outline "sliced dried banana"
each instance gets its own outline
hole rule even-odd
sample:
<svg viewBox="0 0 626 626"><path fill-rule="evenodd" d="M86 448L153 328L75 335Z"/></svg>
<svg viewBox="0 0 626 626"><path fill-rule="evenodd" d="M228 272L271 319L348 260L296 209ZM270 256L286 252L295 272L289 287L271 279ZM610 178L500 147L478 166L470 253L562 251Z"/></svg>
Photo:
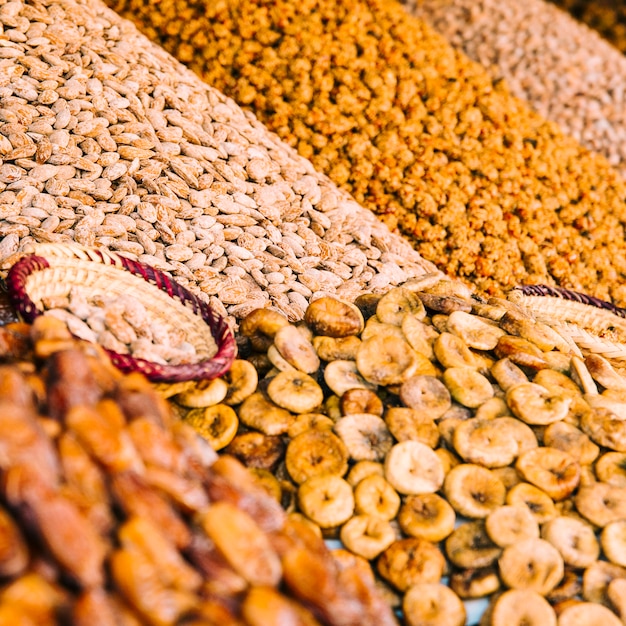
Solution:
<svg viewBox="0 0 626 626"><path fill-rule="evenodd" d="M459 524L445 541L445 550L451 562L457 567L469 569L488 567L495 562L502 553L502 549L491 541L485 530L484 520L476 520Z"/></svg>
<svg viewBox="0 0 626 626"><path fill-rule="evenodd" d="M505 505L491 512L487 517L485 521L485 526L487 534L494 543L500 547L504 547L529 538L539 538L540 534L539 525L534 517L528 508L524 506L517 506Z"/></svg>
<svg viewBox="0 0 626 626"><path fill-rule="evenodd" d="M563 420L567 415L573 398L552 393L540 385L533 383L522 383L508 389L506 393L506 400L509 407L514 414L528 424L539 425L546 425Z"/></svg>
<svg viewBox="0 0 626 626"><path fill-rule="evenodd" d="M292 439L287 446L285 461L287 471L294 482L301 484L311 477L325 474L343 476L348 468L348 452L346 447L339 437L329 430L308 430Z"/></svg>
<svg viewBox="0 0 626 626"><path fill-rule="evenodd" d="M404 407L389 407L385 415L385 421L389 430L395 439L399 442L407 441L411 440L420 442L434 449L437 445L440 436L438 427L433 420L427 417L423 417L421 411Z"/></svg>
<svg viewBox="0 0 626 626"><path fill-rule="evenodd" d="M524 319L509 311L500 319L499 324L500 328L510 334L523 338L538 347L541 351L546 352L552 351L556 348L565 352L569 352L569 344L554 330L547 325L536 320Z"/></svg>
<svg viewBox="0 0 626 626"><path fill-rule="evenodd" d="M366 413L347 415L339 419L334 425L334 430L344 443L351 458L357 461L363 460L382 461L393 445L393 438L384 420L378 416Z"/></svg>
<svg viewBox="0 0 626 626"><path fill-rule="evenodd" d="M305 313L304 320L311 330L317 335L324 335L332 337L344 337L360 334L364 327L363 315L357 306L329 296L325 296L310 303Z"/></svg>
<svg viewBox="0 0 626 626"><path fill-rule="evenodd" d="M402 605L404 618L407 626L464 626L466 619L466 611L463 602L450 588L441 583L420 583L409 588L403 599Z"/></svg>
<svg viewBox="0 0 626 626"><path fill-rule="evenodd" d="M621 620L608 608L599 604L588 602L579 602L568 605L559 615L558 622L558 626L593 626L597 625L608 626L618 626L622 625Z"/></svg>
<svg viewBox="0 0 626 626"><path fill-rule="evenodd" d="M260 431L267 435L278 435L286 433L292 425L294 421L294 416L288 411L278 406L272 402L261 392L257 391L246 398L238 409L238 414L241 422L250 428Z"/></svg>
<svg viewBox="0 0 626 626"><path fill-rule="evenodd" d="M484 518L504 503L506 494L504 486L500 479L488 469L479 465L463 463L452 468L445 478L443 489L445 496L456 512L468 518Z"/></svg>
<svg viewBox="0 0 626 626"><path fill-rule="evenodd" d="M299 485L297 497L300 510L310 519L324 529L340 526L349 520L354 512L354 501L352 488L344 479L337 475L323 474L313 476Z"/></svg>
<svg viewBox="0 0 626 626"><path fill-rule="evenodd" d="M279 372L290 371L299 371L283 357L274 344L272 344L267 351L267 357L273 366L272 370L265 375L269 378Z"/></svg>
<svg viewBox="0 0 626 626"><path fill-rule="evenodd" d="M433 349L435 356L440 364L445 368L454 367L476 367L477 363L476 358L467 345L460 337L448 332L443 332L433 341Z"/></svg>
<svg viewBox="0 0 626 626"><path fill-rule="evenodd" d="M534 485L526 482L520 482L514 486L507 492L506 499L507 504L515 506L526 506L540 525L558 516L558 512L553 501L549 495Z"/></svg>
<svg viewBox="0 0 626 626"><path fill-rule="evenodd" d="M398 522L403 532L408 536L421 538L436 543L448 537L454 529L456 518L454 510L444 498L434 493L426 494L412 495L405 498L398 515Z"/></svg>
<svg viewBox="0 0 626 626"><path fill-rule="evenodd" d="M227 393L224 399L224 403L230 406L238 405L255 392L258 384L258 376L256 368L248 361L244 359L235 359L232 364L228 372L225 374L224 379L228 385Z"/></svg>
<svg viewBox="0 0 626 626"><path fill-rule="evenodd" d="M205 380L197 382L191 389L175 396L174 399L177 403L183 406L193 408L200 408L212 406L220 403L226 398L228 391L228 383L222 378L218 378L211 380Z"/></svg>
<svg viewBox="0 0 626 626"><path fill-rule="evenodd" d="M395 541L380 555L376 564L378 572L382 578L389 582L399 591L404 592L414 585L420 583L439 583L445 568L445 558L439 549L433 544L425 540L414 538L408 538Z"/></svg>
<svg viewBox="0 0 626 626"><path fill-rule="evenodd" d="M386 478L393 487L401 494L408 494L433 493L439 490L444 481L444 473L442 464L439 458L431 448L417 441L404 441L393 446L386 456L384 465Z"/></svg>
<svg viewBox="0 0 626 626"><path fill-rule="evenodd" d="M401 502L400 497L396 491L383 475L377 474L372 474L360 480L354 487L355 510L358 514L373 515L389 521L396 517L400 508ZM347 481L350 482L350 474Z"/></svg>
<svg viewBox="0 0 626 626"><path fill-rule="evenodd" d="M320 359L329 362L337 360L355 360L358 349L361 343L361 339L354 335L337 338L320 335L313 337L312 344L317 354Z"/></svg>
<svg viewBox="0 0 626 626"><path fill-rule="evenodd" d="M581 466L588 465L594 462L599 453L599 447L589 439L589 437L576 427L563 421L551 424L545 430L543 436L544 445L564 451L579 461Z"/></svg>
<svg viewBox="0 0 626 626"><path fill-rule="evenodd" d="M340 533L340 539L347 549L353 553L369 560L375 559L396 540L396 533L388 520L373 515L359 514L349 519L342 527Z"/></svg>
<svg viewBox="0 0 626 626"><path fill-rule="evenodd" d="M471 367L450 367L443 373L443 380L453 399L468 408L476 408L494 396L494 390L488 379Z"/></svg>
<svg viewBox="0 0 626 626"><path fill-rule="evenodd" d="M425 357L415 352L405 340L397 337L389 337L377 335L363 341L357 353L356 363L359 372L370 383L380 385L392 385L401 384L410 377L418 373L431 375L435 373L434 365Z"/></svg>
<svg viewBox="0 0 626 626"><path fill-rule="evenodd" d="M557 619L555 611L546 599L537 592L527 589L511 589L506 591L495 600L491 612L491 626L557 626Z"/></svg>
<svg viewBox="0 0 626 626"><path fill-rule="evenodd" d="M513 589L526 589L534 591L544 596L556 587L563 577L564 571L563 559L557 549L551 544L543 539L531 538L519 542L506 547L498 560L500 575L504 584Z"/></svg>
<svg viewBox="0 0 626 626"><path fill-rule="evenodd" d="M290 364L298 370L305 373L310 374L316 371L320 366L320 360L311 341L305 335L301 329L291 324L278 330L274 337L274 345L283 358Z"/></svg>
<svg viewBox="0 0 626 626"><path fill-rule="evenodd" d="M454 448L465 462L478 464L488 468L503 467L511 464L519 453L519 445L517 440L514 436L518 421L513 418L502 418L488 419L475 417L458 424L454 431L452 439ZM534 439L534 434L529 429L531 435Z"/></svg>
<svg viewBox="0 0 626 626"><path fill-rule="evenodd" d="M382 401L378 395L373 391L369 389L352 388L348 390L341 395L340 400L340 408L342 415L346 416L350 414L367 413L376 415L382 417L384 412L384 406Z"/></svg>
<svg viewBox="0 0 626 626"><path fill-rule="evenodd" d="M239 330L243 336L248 338L253 348L259 352L266 352L271 344L276 333L281 328L289 324L288 319L280 313L271 309L255 309L244 318L240 322Z"/></svg>
<svg viewBox="0 0 626 626"><path fill-rule="evenodd" d="M500 337L506 334L505 331L489 321L480 319L478 316L462 311L455 311L450 314L448 319L447 326L448 331L460 337L468 347L480 350L493 350L497 344Z"/></svg>
<svg viewBox="0 0 626 626"><path fill-rule="evenodd" d="M322 404L324 400L324 394L319 384L310 376L301 372L296 371L294 372L281 372L272 379L267 388L267 393L270 399L277 405L294 413L307 413L312 412Z"/></svg>
<svg viewBox="0 0 626 626"><path fill-rule="evenodd" d="M546 446L526 451L518 457L515 467L524 480L540 488L554 500L558 501L566 498L576 489L580 481L581 472L580 465L576 459L564 451Z"/></svg>
<svg viewBox="0 0 626 626"><path fill-rule="evenodd" d="M234 410L225 404L219 404L203 408L193 409L185 415L184 421L189 424L200 434L206 439L214 450L220 450L226 447L234 438L237 432L239 425L239 420Z"/></svg>
<svg viewBox="0 0 626 626"><path fill-rule="evenodd" d="M580 357L575 355L571 357L570 370L570 374L572 378L585 394L590 395L598 395L598 391L597 386L583 359Z"/></svg>
<svg viewBox="0 0 626 626"><path fill-rule="evenodd" d="M626 378L618 373L612 366L609 361L600 355L591 353L587 355L584 360L586 366L593 379L606 389L619 390L626 390Z"/></svg>
<svg viewBox="0 0 626 626"><path fill-rule="evenodd" d="M581 520L570 516L559 516L543 525L541 533L542 537L554 546L562 556L564 563L572 567L582 569L590 566L599 558L600 546L592 527Z"/></svg>
<svg viewBox="0 0 626 626"><path fill-rule="evenodd" d="M397 326L401 326L403 320L406 315L411 315L420 320L426 318L426 311L422 302L415 293L402 287L389 290L386 294L382 296L377 305L376 312L376 316L381 322L391 324Z"/></svg>
<svg viewBox="0 0 626 626"><path fill-rule="evenodd" d="M595 465L595 473L599 481L604 482L617 487L626 487L626 453L620 452L607 452L598 459Z"/></svg>
<svg viewBox="0 0 626 626"><path fill-rule="evenodd" d="M356 389L374 390L378 386L365 380L360 374L355 361L343 360L337 360L327 364L324 370L324 379L329 388L338 396L340 397L349 390Z"/></svg>
<svg viewBox="0 0 626 626"><path fill-rule="evenodd" d="M439 419L451 406L451 398L450 393L444 384L434 376L416 375L406 380L402 385L400 389L400 398L405 406L420 411L421 414L433 420Z"/></svg>
<svg viewBox="0 0 626 626"><path fill-rule="evenodd" d="M507 391L511 388L519 384L529 382L528 378L521 368L508 358L502 358L495 362L491 368L491 374L502 390Z"/></svg>

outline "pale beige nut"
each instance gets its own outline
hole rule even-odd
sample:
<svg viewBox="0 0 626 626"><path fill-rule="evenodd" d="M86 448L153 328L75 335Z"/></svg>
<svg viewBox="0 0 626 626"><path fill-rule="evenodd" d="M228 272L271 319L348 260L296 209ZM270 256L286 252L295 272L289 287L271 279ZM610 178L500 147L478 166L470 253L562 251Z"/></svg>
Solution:
<svg viewBox="0 0 626 626"><path fill-rule="evenodd" d="M282 357L291 365L298 370L305 373L310 374L318 370L320 366L320 360L311 341L305 335L301 329L293 325L288 325L279 329L274 337L274 345Z"/></svg>
<svg viewBox="0 0 626 626"><path fill-rule="evenodd" d="M377 461L383 461L386 455L394 444L393 438L384 420L376 415L365 413L353 414L340 418L334 425L334 430L344 443L351 458L356 461L364 460Z"/></svg>
<svg viewBox="0 0 626 626"><path fill-rule="evenodd" d="M351 485L355 487L365 478L372 475L377 475L384 478L384 466L382 463L370 461L359 461L351 467L346 478Z"/></svg>
<svg viewBox="0 0 626 626"><path fill-rule="evenodd" d="M316 335L324 335L332 337L343 337L360 334L364 327L363 316L357 306L332 297L322 297L310 303L305 312L304 320Z"/></svg>
<svg viewBox="0 0 626 626"><path fill-rule="evenodd" d="M553 608L543 596L533 590L525 589L511 589L506 591L495 600L491 613L491 625L496 626L557 626L557 618Z"/></svg>
<svg viewBox="0 0 626 626"><path fill-rule="evenodd" d="M620 626L623 622L610 610L607 607L589 602L582 602L573 604L567 607L559 614L558 621L558 626L584 626L600 624L603 626Z"/></svg>
<svg viewBox="0 0 626 626"><path fill-rule="evenodd" d="M581 472L580 465L574 457L559 449L545 446L526 451L518 457L515 467L524 480L538 487L549 495L552 499L557 501L567 498L577 487L580 481Z"/></svg>
<svg viewBox="0 0 626 626"><path fill-rule="evenodd" d="M396 540L396 534L389 522L379 516L360 514L352 517L342 526L339 537L346 548L355 554L369 560L376 558Z"/></svg>
<svg viewBox="0 0 626 626"><path fill-rule="evenodd" d="M238 405L251 395L256 390L258 383L258 376L256 368L248 361L244 359L235 359L232 364L228 372L225 374L224 379L228 385L227 393L224 399L224 403L230 406Z"/></svg>
<svg viewBox="0 0 626 626"><path fill-rule="evenodd" d="M384 294L378 302L376 309L376 317L383 323L390 324L401 327L405 315L410 315L419 320L423 320L426 316L426 311L422 302L415 293L402 287L390 289L386 294Z"/></svg>
<svg viewBox="0 0 626 626"><path fill-rule="evenodd" d="M504 584L513 589L525 589L534 591L544 596L557 586L564 574L564 565L562 557L555 547L543 539L532 538L524 540L506 547L498 560L500 575Z"/></svg>
<svg viewBox="0 0 626 626"><path fill-rule="evenodd" d="M487 320L483 320L478 316L462 311L455 311L450 314L447 324L447 330L452 333L460 337L468 347L480 350L493 350L497 344L500 337L506 334L504 330Z"/></svg>
<svg viewBox="0 0 626 626"><path fill-rule="evenodd" d="M443 373L443 381L450 393L453 399L466 407L475 408L493 397L494 391L488 379L471 367L450 367Z"/></svg>
<svg viewBox="0 0 626 626"><path fill-rule="evenodd" d="M362 342L357 353L356 363L359 373L370 383L380 385L389 385L400 384L417 373L434 374L434 368L431 362L425 357L414 351L406 341L397 337L389 337L376 335Z"/></svg>
<svg viewBox="0 0 626 626"><path fill-rule="evenodd" d="M206 439L214 450L220 450L226 447L234 438L237 432L239 425L239 420L234 410L225 404L219 404L208 407L193 409L185 415L184 420Z"/></svg>
<svg viewBox="0 0 626 626"><path fill-rule="evenodd" d="M478 464L488 468L503 467L512 464L519 452L519 445L515 435L520 422L516 419L503 417L494 419L474 418L461 422L454 430L452 441L455 450L465 462ZM534 439L534 435L528 426L522 425L530 431L528 436Z"/></svg>
<svg viewBox="0 0 626 626"><path fill-rule="evenodd" d="M459 524L445 541L445 551L450 561L459 568L483 568L492 565L502 553L502 549L493 542L486 533L484 520L477 520Z"/></svg>
<svg viewBox="0 0 626 626"><path fill-rule="evenodd" d="M448 501L458 514L471 518L485 518L493 511L504 503L506 494L504 486L500 479L488 469L479 465L463 463L452 468L445 478L443 486L443 491Z"/></svg>
<svg viewBox="0 0 626 626"><path fill-rule="evenodd" d="M550 496L536 486L526 482L520 482L512 487L507 493L506 498L506 503L515 506L526 506L540 525L557 516L558 512L553 501Z"/></svg>
<svg viewBox="0 0 626 626"><path fill-rule="evenodd" d="M440 583L419 583L409 588L403 598L402 607L405 621L408 626L464 626L466 619L466 611L463 602L449 587Z"/></svg>
<svg viewBox="0 0 626 626"><path fill-rule="evenodd" d="M210 507L204 513L200 522L207 536L214 542L216 547L236 572L252 585L263 585L276 586L281 577L282 571L280 559L270 543L268 535L263 531L249 514L226 501L213 502Z"/></svg>
<svg viewBox="0 0 626 626"><path fill-rule="evenodd" d="M576 427L563 421L550 424L545 430L543 436L543 441L545 446L562 450L578 460L581 466L589 465L595 461L600 451L599 447L589 439L589 437Z"/></svg>
<svg viewBox="0 0 626 626"><path fill-rule="evenodd" d="M450 587L461 599L474 599L487 597L497 592L501 586L500 580L496 568L493 566L482 568L466 569L453 571L450 575L449 582Z"/></svg>
<svg viewBox="0 0 626 626"><path fill-rule="evenodd" d="M312 344L317 354L320 359L329 362L337 360L355 360L358 349L361 343L361 339L354 335L337 338L320 335L313 337Z"/></svg>
<svg viewBox="0 0 626 626"><path fill-rule="evenodd" d="M403 336L415 351L422 354L432 361L435 359L433 344L439 333L434 327L420 320L413 316L404 316L401 327Z"/></svg>
<svg viewBox="0 0 626 626"><path fill-rule="evenodd" d="M433 449L436 447L440 437L438 427L432 419L426 417L418 410L412 409L405 407L389 407L386 412L384 418L389 430L398 442L409 441L417 441L424 444Z"/></svg>
<svg viewBox="0 0 626 626"><path fill-rule="evenodd" d="M590 485L584 485L580 487L574 499L577 511L585 518L595 525L600 527L604 527L611 522L626 518L626 488L619 487L603 483L597 483Z"/></svg>
<svg viewBox="0 0 626 626"><path fill-rule="evenodd" d="M543 387L534 383L522 383L508 389L506 393L506 401L512 412L526 423L534 425L547 425L564 419L568 412L572 399L563 395L551 393Z"/></svg>
<svg viewBox="0 0 626 626"><path fill-rule="evenodd" d="M296 415L286 433L291 440L305 431L318 429L319 430L332 430L335 423L332 419L325 415L320 413L305 413Z"/></svg>
<svg viewBox="0 0 626 626"><path fill-rule="evenodd" d="M338 436L329 430L310 430L302 433L294 438L288 443L285 458L286 468L291 478L298 484L302 483L311 477L326 474L336 475L341 477L347 472L349 455L345 445Z"/></svg>
<svg viewBox="0 0 626 626"><path fill-rule="evenodd" d="M620 452L607 452L600 456L595 465L594 469L598 480L617 487L626 487L626 453Z"/></svg>
<svg viewBox="0 0 626 626"><path fill-rule="evenodd" d="M324 394L319 384L310 376L301 372L281 372L272 379L267 388L267 393L270 399L277 405L294 413L305 413L312 412L320 406L324 400Z"/></svg>
<svg viewBox="0 0 626 626"><path fill-rule="evenodd" d="M407 591L411 586L420 583L438 583L443 575L445 564L445 559L442 553L433 543L417 538L408 538L395 541L379 556L376 564L379 575L401 592Z"/></svg>
<svg viewBox="0 0 626 626"><path fill-rule="evenodd" d="M598 560L585 569L583 573L582 596L586 601L600 604L609 605L607 594L609 585L613 580L620 579L626 579L626 569L618 565L602 560Z"/></svg>
<svg viewBox="0 0 626 626"><path fill-rule="evenodd" d="M491 369L491 374L501 388L506 391L519 384L529 382L528 378L521 368L508 358L502 358L494 363Z"/></svg>
<svg viewBox="0 0 626 626"><path fill-rule="evenodd" d="M603 529L600 538L602 549L607 558L614 564L626 567L626 520L622 519L608 523Z"/></svg>
<svg viewBox="0 0 626 626"><path fill-rule="evenodd" d="M626 416L607 408L599 406L596 407L592 406L591 410L586 412L581 416L580 423L581 430L591 438L596 444L618 452L626 452Z"/></svg>
<svg viewBox="0 0 626 626"><path fill-rule="evenodd" d="M530 511L526 506L517 506L505 505L491 512L485 520L485 528L488 535L495 544L501 547L505 547L526 539L535 538L539 538L540 534L539 526L536 520Z"/></svg>
<svg viewBox="0 0 626 626"><path fill-rule="evenodd" d="M443 332L433 341L433 350L436 358L441 365L446 368L453 367L476 367L477 363L473 354L465 342L459 337L453 334L447 332Z"/></svg>
<svg viewBox="0 0 626 626"><path fill-rule="evenodd" d="M376 516L389 521L396 518L401 504L400 496L382 474L371 474L361 479L354 487L355 510L358 514L362 514ZM351 480L352 469L347 479L350 484L353 484Z"/></svg>
<svg viewBox="0 0 626 626"><path fill-rule="evenodd" d="M451 398L450 393L446 387L440 380L433 376L417 375L406 380L402 385L400 389L400 398L405 406L417 410L424 416L434 420L439 418L451 407Z"/></svg>
<svg viewBox="0 0 626 626"><path fill-rule="evenodd" d="M347 360L336 360L328 364L324 370L324 380L333 393L340 397L349 390L358 389L372 390L376 389L377 385L368 381L360 374L355 361Z"/></svg>
<svg viewBox="0 0 626 626"><path fill-rule="evenodd" d="M386 480L401 494L433 493L439 490L444 481L443 467L440 460L431 448L417 441L404 441L393 446L386 456L384 464Z"/></svg>
<svg viewBox="0 0 626 626"><path fill-rule="evenodd" d="M226 398L228 391L228 384L222 377L208 381L201 381L197 383L189 390L175 396L175 401L183 406L193 408L198 408L207 407L221 403Z"/></svg>
<svg viewBox="0 0 626 626"><path fill-rule="evenodd" d="M406 496L398 515L398 522L403 532L408 536L421 538L436 543L440 542L449 536L454 529L456 518L454 510L446 500L436 493Z"/></svg>
<svg viewBox="0 0 626 626"><path fill-rule="evenodd" d="M382 416L384 412L384 406L382 401L378 395L373 391L369 389L364 389L354 388L348 390L341 395L340 400L340 407L342 415L362 413L367 413Z"/></svg>
<svg viewBox="0 0 626 626"><path fill-rule="evenodd" d="M598 559L600 552L600 545L591 526L579 519L567 516L559 516L548 522L542 526L541 536L557 548L563 559L565 564L575 568L586 568Z"/></svg>
<svg viewBox="0 0 626 626"><path fill-rule="evenodd" d="M239 407L237 412L241 422L250 428L260 431L267 435L278 435L286 433L294 422L294 416L287 410L278 406L270 400L260 391L256 391L245 399Z"/></svg>
<svg viewBox="0 0 626 626"><path fill-rule="evenodd" d="M306 516L319 525L322 529L340 526L350 519L354 512L354 500L351 486L342 478L337 475L324 474L311 477L299 485L297 494L299 508Z"/></svg>
<svg viewBox="0 0 626 626"><path fill-rule="evenodd" d="M242 335L250 340L253 348L260 352L265 352L273 342L273 338L279 329L289 324L288 320L285 316L278 312L270 309L256 309L251 312L241 321L239 329Z"/></svg>

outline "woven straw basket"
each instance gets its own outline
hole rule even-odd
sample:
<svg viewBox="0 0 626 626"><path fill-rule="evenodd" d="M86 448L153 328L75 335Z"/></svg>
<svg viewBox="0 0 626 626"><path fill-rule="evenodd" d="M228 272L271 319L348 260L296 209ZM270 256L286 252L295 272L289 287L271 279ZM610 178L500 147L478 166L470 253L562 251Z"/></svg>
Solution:
<svg viewBox="0 0 626 626"><path fill-rule="evenodd" d="M225 319L219 315L209 306L162 272L124 256L101 249L88 249L77 245L63 244L39 244L32 246L32 254L25 256L12 266L7 277L7 285L13 306L25 321L30 322L43 313L42 298L67 296L73 288L77 288L88 297L98 294L114 295L131 294L144 305L152 321L169 328L183 330L187 341L193 345L199 360L195 363L175 365L164 365L107 350L114 365L124 372L138 371L154 382L176 382L213 379L224 374L229 368L236 355L236 345L233 333Z"/></svg>
<svg viewBox="0 0 626 626"><path fill-rule="evenodd" d="M535 319L550 326L583 352L599 354L622 367L626 366L626 310L608 302L570 290L542 285L531 285L514 289L508 295L509 300L518 304L532 313Z"/></svg>

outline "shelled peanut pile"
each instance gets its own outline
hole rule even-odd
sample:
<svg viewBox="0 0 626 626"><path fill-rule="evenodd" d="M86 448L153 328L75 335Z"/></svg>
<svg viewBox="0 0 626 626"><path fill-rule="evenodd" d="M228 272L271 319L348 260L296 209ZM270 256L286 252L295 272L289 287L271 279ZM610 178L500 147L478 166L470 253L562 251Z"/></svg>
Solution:
<svg viewBox="0 0 626 626"><path fill-rule="evenodd" d="M601 157L591 154L510 95L504 83L493 80L485 70L454 50L443 38L391 0L307 0L295 3L285 0L269 4L255 0L231 0L219 3L167 0L154 5L138 0L112 0L108 2L214 86L251 110L274 131L390 226L399 229L422 255L449 274L474 283L481 291L496 294L521 283L555 283L626 304L623 280L625 251L626 185Z"/></svg>
<svg viewBox="0 0 626 626"><path fill-rule="evenodd" d="M504 78L512 94L527 102L536 112L559 125L564 132L572 136L583 145L604 155L624 178L626 173L626 57L596 32L577 22L572 16L544 0L528 0L522 3L514 0L411 0L405 4L410 12L430 24L454 46L488 69L495 78Z"/></svg>
<svg viewBox="0 0 626 626"><path fill-rule="evenodd" d="M560 7L568 11L576 18L596 30L614 46L625 54L626 50L626 7L618 0L549 0Z"/></svg>
<svg viewBox="0 0 626 626"><path fill-rule="evenodd" d="M272 305L293 320L300 319L313 293L338 293L350 299L367 290L384 289L432 269L400 236L394 235L363 208L231 100L206 84L98 0L0 2L0 268L5 270L30 242L74 242L87 246L98 246L130 254L149 264L172 273L176 280L207 300L219 311L238 318L254 307Z"/></svg>
<svg viewBox="0 0 626 626"><path fill-rule="evenodd" d="M13 626L52 626L58 624L117 626L221 625L234 624L257 626L284 623L313 626L324 624L397 624L395 616L376 588L368 563L339 550L335 557L306 523L284 512L278 503L255 485L250 474L233 457L220 457L187 425L174 418L167 404L141 375L122 376L93 345L73 340L61 321L41 316L31 327L15 322L0 329L0 623Z"/></svg>
<svg viewBox="0 0 626 626"><path fill-rule="evenodd" d="M490 598L481 624L559 624L620 624L626 613L623 591L626 586L626 378L622 369L596 354L578 357L567 340L512 301L493 298L486 302L470 297L462 285L423 279L379 295L362 296L353 304L324 297L309 304L303 323L291 324L277 312L258 309L240 322L242 353L225 379L204 383L173 398L184 421L193 425L219 452L236 456L255 473L256 479L286 510L301 513L327 537L338 538L348 550L372 562L393 607L401 608L407 625L467 623L463 600Z"/></svg>

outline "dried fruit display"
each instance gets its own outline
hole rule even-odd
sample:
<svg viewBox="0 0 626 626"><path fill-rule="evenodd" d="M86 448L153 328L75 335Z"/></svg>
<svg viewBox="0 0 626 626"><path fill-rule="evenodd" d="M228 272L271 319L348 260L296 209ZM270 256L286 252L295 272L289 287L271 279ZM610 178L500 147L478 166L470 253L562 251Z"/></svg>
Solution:
<svg viewBox="0 0 626 626"><path fill-rule="evenodd" d="M625 262L626 185L604 158L591 153L510 94L505 82L494 78L483 68L452 48L440 35L391 0L318 0L266 2L259 0L230 0L218 3L169 0L154 5L138 0L109 0L109 4L124 14L207 81L255 113L265 124L389 225L405 235L419 253L449 275L463 279L489 294L501 294L522 283L545 283L562 285L626 305Z"/></svg>

